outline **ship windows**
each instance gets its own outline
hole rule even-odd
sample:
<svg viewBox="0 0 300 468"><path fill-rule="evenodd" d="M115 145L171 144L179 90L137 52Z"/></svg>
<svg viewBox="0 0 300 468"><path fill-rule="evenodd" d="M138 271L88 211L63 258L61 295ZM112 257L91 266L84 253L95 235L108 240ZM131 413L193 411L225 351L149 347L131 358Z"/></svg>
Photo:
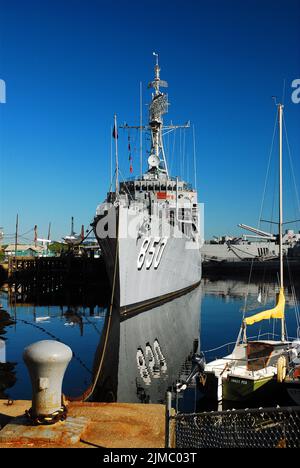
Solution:
<svg viewBox="0 0 300 468"><path fill-rule="evenodd" d="M179 211L181 211L181 219L184 220L185 218L185 209L183 208ZM181 224L181 230L184 235L185 229L185 224L183 221Z"/></svg>
<svg viewBox="0 0 300 468"><path fill-rule="evenodd" d="M160 189L160 187L157 183L155 186L155 191L159 191Z"/></svg>
<svg viewBox="0 0 300 468"><path fill-rule="evenodd" d="M170 210L170 225L174 227L175 223L175 215L174 210Z"/></svg>

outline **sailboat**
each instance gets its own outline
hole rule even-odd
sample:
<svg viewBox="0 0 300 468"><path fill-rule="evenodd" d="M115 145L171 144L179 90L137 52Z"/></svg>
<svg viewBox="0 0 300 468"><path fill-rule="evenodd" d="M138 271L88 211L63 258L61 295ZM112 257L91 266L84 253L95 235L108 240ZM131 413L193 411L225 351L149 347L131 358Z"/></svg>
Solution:
<svg viewBox="0 0 300 468"><path fill-rule="evenodd" d="M293 355L293 342L288 340L286 332L283 256L283 207L282 184L282 140L283 104L279 103L277 107L279 128L279 218L278 222L279 230L278 236L279 242L279 270L280 275L279 290L274 307L243 319L240 331L232 353L222 358L206 364L205 372L208 377L212 376L217 379L217 388L219 408L224 400L236 401L248 399L256 391L267 384L275 381L284 382L287 367ZM247 337L247 328L254 324L266 320L281 320L281 336L279 340L266 340L258 339L254 340Z"/></svg>
<svg viewBox="0 0 300 468"><path fill-rule="evenodd" d="M77 235L74 231L74 217L72 217L71 220L71 231L70 235L66 236L63 238L64 242L70 246L76 246L82 243L84 239L84 226L82 226L80 235Z"/></svg>

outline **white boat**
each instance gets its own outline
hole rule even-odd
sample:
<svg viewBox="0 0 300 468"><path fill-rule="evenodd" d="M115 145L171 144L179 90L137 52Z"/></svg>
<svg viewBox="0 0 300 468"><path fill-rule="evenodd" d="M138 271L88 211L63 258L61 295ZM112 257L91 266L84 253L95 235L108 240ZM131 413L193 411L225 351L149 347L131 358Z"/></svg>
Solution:
<svg viewBox="0 0 300 468"><path fill-rule="evenodd" d="M294 358L291 360L287 369L287 373L286 377L283 382L283 384L286 389L288 394L292 401L298 405L300 405L300 340L295 340L293 343L294 354Z"/></svg>
<svg viewBox="0 0 300 468"><path fill-rule="evenodd" d="M285 319L285 304L283 258L283 211L282 188L282 137L283 105L278 103L279 141L279 231L278 235L279 245L280 280L276 303L273 308L260 312L252 316L243 318L242 324L236 344L232 353L220 359L213 361L205 365L205 373L217 379L218 400L221 407L223 400L237 401L246 399L263 386L274 381L283 382L288 364L294 356L293 343L287 337ZM264 320L272 321L277 319L281 321L281 335L279 340L247 339L247 327Z"/></svg>

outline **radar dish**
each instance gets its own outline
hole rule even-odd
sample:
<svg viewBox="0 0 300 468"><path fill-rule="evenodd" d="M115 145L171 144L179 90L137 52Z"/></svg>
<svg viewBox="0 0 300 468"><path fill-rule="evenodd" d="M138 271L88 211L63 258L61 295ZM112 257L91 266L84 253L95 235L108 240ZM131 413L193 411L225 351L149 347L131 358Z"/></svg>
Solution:
<svg viewBox="0 0 300 468"><path fill-rule="evenodd" d="M160 158L153 154L151 155L150 155L148 159L148 163L150 167L158 167L160 163Z"/></svg>

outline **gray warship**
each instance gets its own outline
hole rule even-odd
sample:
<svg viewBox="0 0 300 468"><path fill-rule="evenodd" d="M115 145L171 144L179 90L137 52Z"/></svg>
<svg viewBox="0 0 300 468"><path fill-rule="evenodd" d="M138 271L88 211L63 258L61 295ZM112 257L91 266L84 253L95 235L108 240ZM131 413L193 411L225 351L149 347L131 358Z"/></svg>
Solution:
<svg viewBox="0 0 300 468"><path fill-rule="evenodd" d="M215 237L211 240L205 242L201 248L202 258L203 262L208 262L213 261L217 262L230 261L253 260L265 261L278 258L279 254L279 244L276 237L272 234L246 225L241 224L238 226L255 233L257 235L243 235L239 237L223 236L219 238ZM286 230L282 238L284 255L289 255L289 257L296 257L300 244L300 232L296 233L292 230Z"/></svg>
<svg viewBox="0 0 300 468"><path fill-rule="evenodd" d="M196 190L178 177L172 177L169 172L163 141L164 134L178 128L189 127L189 124L179 126L163 124L163 115L167 113L169 104L167 94L161 92L160 88L168 86L167 82L161 80L158 55L156 54L155 77L148 87L153 89L151 102L149 108L149 125L141 127L131 127L150 132L151 138L151 147L147 171L138 177L119 182L118 149L118 129L116 115L113 135L115 139L116 155L115 190L110 190L105 201L97 207L96 215L92 224L97 239L99 243L113 293L115 303L123 314L131 313L185 293L198 285L201 279L200 226L200 216Z"/></svg>

